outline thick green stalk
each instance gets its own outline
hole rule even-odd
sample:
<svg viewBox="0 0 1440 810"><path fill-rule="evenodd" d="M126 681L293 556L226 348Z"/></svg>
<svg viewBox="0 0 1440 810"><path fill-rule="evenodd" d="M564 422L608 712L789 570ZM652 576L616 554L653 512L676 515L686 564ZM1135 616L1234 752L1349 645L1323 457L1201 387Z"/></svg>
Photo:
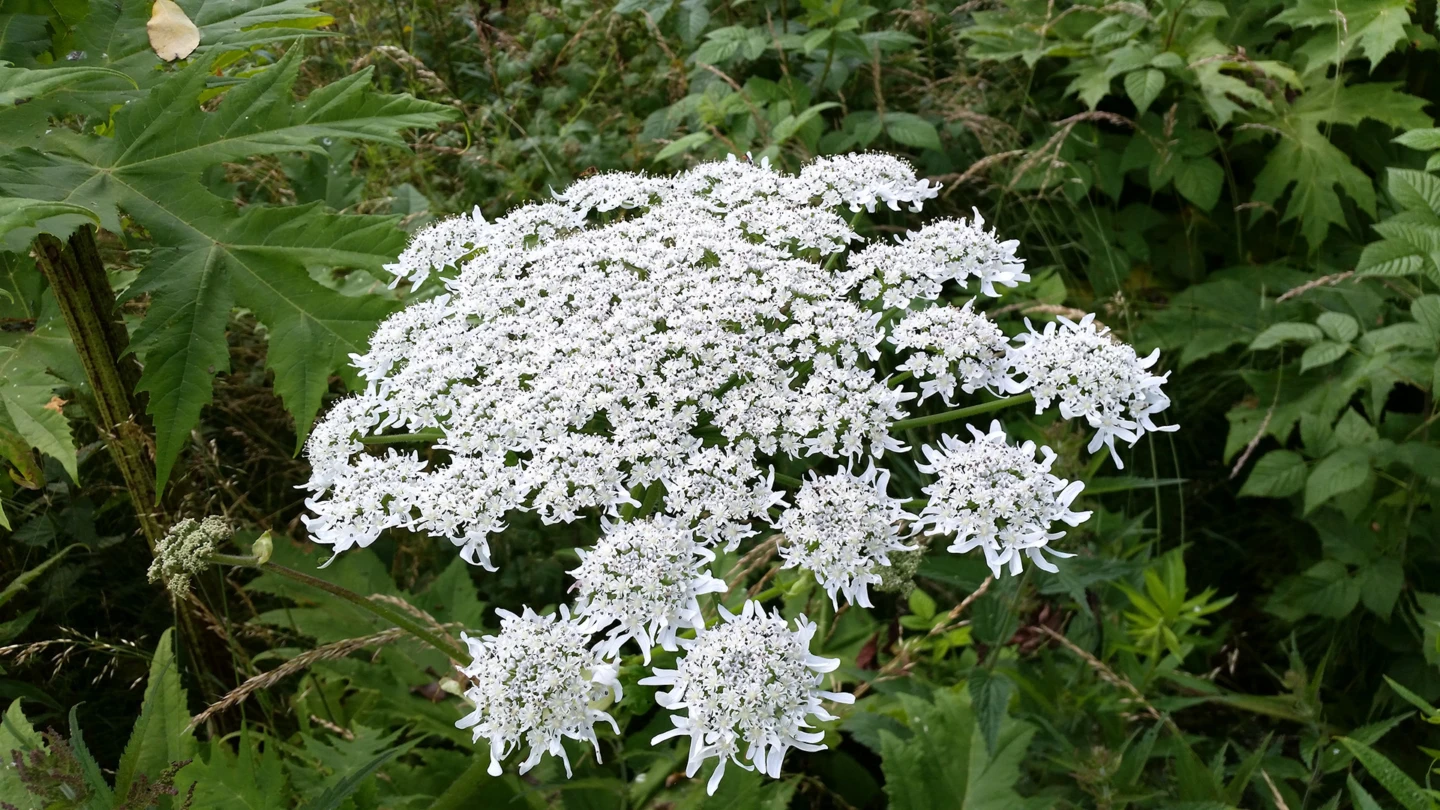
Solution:
<svg viewBox="0 0 1440 810"><path fill-rule="evenodd" d="M427 443L437 441L444 438L444 432L438 429L428 429L410 433L406 433L364 437L360 439L361 443L368 446L413 443Z"/></svg>
<svg viewBox="0 0 1440 810"><path fill-rule="evenodd" d="M1027 392L1016 396L996 400L969 407L944 412L927 416L901 420L893 423L890 429L893 432L945 423L999 410L1026 403L1033 402L1033 395Z"/></svg>
<svg viewBox="0 0 1440 810"><path fill-rule="evenodd" d="M137 420L139 410L131 395L140 374L134 357L124 354L129 340L90 226L81 226L69 240L69 248L53 236L44 233L35 239L36 260L55 296L89 381L100 422L97 426L120 471L151 550L169 522L159 506L152 463L152 443Z"/></svg>
<svg viewBox="0 0 1440 810"><path fill-rule="evenodd" d="M326 591L347 601L425 642L457 663L468 663L471 657L458 647L423 627L412 618L384 604L370 600L343 587L293 569L270 562L260 563L256 557L222 554L212 554L210 559L217 564L252 567L280 575L300 583Z"/></svg>

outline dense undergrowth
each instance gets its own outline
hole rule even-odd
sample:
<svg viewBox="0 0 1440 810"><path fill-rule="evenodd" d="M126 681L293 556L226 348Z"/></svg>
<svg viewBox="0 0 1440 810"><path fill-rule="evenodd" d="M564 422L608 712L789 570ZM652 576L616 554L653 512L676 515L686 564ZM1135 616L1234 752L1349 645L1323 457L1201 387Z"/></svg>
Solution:
<svg viewBox="0 0 1440 810"><path fill-rule="evenodd" d="M1430 0L883 3L842 0L442 3L179 2L201 29L201 48L182 65L164 65L147 49L148 3L1 1L0 116L0 447L10 475L1 484L0 696L10 705L0 749L48 751L0 773L0 801L19 807L182 807L247 807L733 807L1429 808L1440 687L1440 538L1435 383L1440 376L1440 204L1436 8ZM868 693L827 730L828 752L790 754L780 781L733 772L714 798L682 773L685 753L647 747L658 714L638 666L619 675L640 699L616 714L627 736L606 736L604 765L575 750L576 780L550 760L526 776L487 777L484 757L453 724L465 712L443 657L338 596L272 573L211 567L179 601L145 580L157 531L182 518L228 517L240 552L269 531L275 561L432 617L441 633L497 627L494 610L565 603L576 552L599 532L597 517L552 527L521 513L492 551L498 572L470 568L431 538L396 531L324 569L301 524L308 465L296 452L317 415L357 381L346 360L402 301L384 269L418 227L478 207L489 217L611 169L664 173L733 153L795 171L815 156L860 150L901 154L944 187L924 217L982 215L1020 245L1032 278L989 312L1004 328L1089 312L1144 350L1160 347L1178 433L1150 434L1103 476L1075 461L1086 437L1071 424L1007 412L1007 427L1055 447L1096 515L1068 537L1060 571L987 582L984 562L931 548L867 615L834 616L825 648ZM112 404L91 384L39 262L56 221L92 223L128 350L113 358L139 419L131 433L100 430ZM788 608L829 604L792 571L763 582L753 592ZM901 234L915 219L882 209L856 221L865 235ZM141 517L133 505L148 484L160 505Z"/></svg>

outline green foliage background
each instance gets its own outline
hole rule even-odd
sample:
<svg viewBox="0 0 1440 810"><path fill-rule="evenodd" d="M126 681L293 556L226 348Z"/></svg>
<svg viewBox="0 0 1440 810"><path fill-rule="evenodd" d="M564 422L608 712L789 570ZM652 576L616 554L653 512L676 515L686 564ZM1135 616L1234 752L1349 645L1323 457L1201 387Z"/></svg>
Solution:
<svg viewBox="0 0 1440 810"><path fill-rule="evenodd" d="M19 750L30 768L0 770L0 800L16 807L183 807L216 808L678 807L785 808L1433 808L1440 696L1440 440L1436 436L1440 333L1440 81L1434 0L1233 0L888 2L884 0L649 0L479 3L432 0L179 0L201 31L201 48L182 64L161 64L146 41L149 2L0 0L0 459L0 566L1 756ZM1120 477L1074 467L1096 517L1069 537L1062 573L996 582L956 621L950 612L984 580L984 565L936 550L870 614L828 615L823 649L867 695L826 731L830 752L791 755L778 782L731 770L715 798L682 774L684 746L649 747L659 716L637 666L625 668L624 737L604 736L605 764L576 749L574 781L549 760L527 777L485 775L487 756L452 726L462 703L446 691L444 658L334 595L270 574L218 568L196 579L193 602L176 604L144 579L150 553L82 360L33 254L36 235L98 226L98 248L117 298L146 458L165 519L223 513L241 527L237 549L271 530L277 561L308 572L320 561L303 537L300 447L317 413L353 382L346 364L378 320L421 291L390 290L383 266L424 223L477 206L490 217L598 170L672 171L696 161L745 152L794 170L816 155L870 149L902 154L946 187L924 216L982 215L1022 246L1034 278L991 313L1012 333L1031 320L1089 310L1142 350L1161 348L1179 433L1146 437ZM499 573L475 572L426 538L397 535L335 561L326 579L424 613L450 633L496 626L492 608L564 602L567 570L598 524L545 528L520 515L494 553ZM1051 444L1073 465L1085 438L1065 424L1008 415L1007 430ZM759 595L790 612L829 610L800 575L783 571ZM295 669L194 727L190 719L248 679L289 662ZM860 220L865 234L899 233L917 221L883 212Z"/></svg>

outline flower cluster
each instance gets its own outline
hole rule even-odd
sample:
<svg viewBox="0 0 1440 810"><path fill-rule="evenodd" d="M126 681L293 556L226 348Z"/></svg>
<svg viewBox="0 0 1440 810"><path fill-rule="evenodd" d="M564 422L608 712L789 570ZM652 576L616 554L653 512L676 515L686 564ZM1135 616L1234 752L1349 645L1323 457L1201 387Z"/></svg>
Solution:
<svg viewBox="0 0 1440 810"><path fill-rule="evenodd" d="M955 539L949 550L960 554L979 547L996 577L1008 566L1012 575L1022 571L1022 553L1043 569L1055 573L1058 569L1042 556L1042 548L1059 557L1073 556L1047 548L1049 541L1063 536L1065 532L1050 532L1051 525L1059 520L1073 527L1088 519L1091 512L1073 512L1068 508L1083 488L1083 482L1068 482L1049 473L1056 454L1046 446L1039 449L1043 458L1035 460L1036 444L1028 441L1018 446L1009 444L999 422L995 420L986 434L967 424L974 440L966 442L944 435L939 448L927 445L921 448L929 463L917 465L920 470L935 477L935 482L923 489L929 500L915 523L929 534L953 535Z"/></svg>
<svg viewBox="0 0 1440 810"><path fill-rule="evenodd" d="M472 683L464 694L477 708L455 724L459 728L473 728L473 740L488 739L491 761L488 771L493 776L501 775L500 761L524 741L531 751L519 768L525 774L547 752L562 758L568 775L571 767L562 744L563 737L592 743L599 758L599 748L593 726L598 721L606 721L619 733L610 714L592 707L596 702L623 697L615 666L603 662L589 644L590 634L562 607L559 615L541 616L526 607L523 616L497 609L502 618L500 634L477 639L461 634L473 659L462 671Z"/></svg>
<svg viewBox="0 0 1440 810"><path fill-rule="evenodd" d="M850 698L818 687L836 663L809 653L816 627L801 615L793 626L753 602L707 627L700 600L731 589L708 570L720 549L731 552L756 535L773 535L783 567L808 570L832 600L870 606L870 588L906 589L922 553L905 538L949 537L951 552L982 549L995 574L1021 571L1023 556L1053 572L1041 550L1089 514L1069 509L1082 487L1051 475L1052 450L1008 443L998 424L966 443L947 435L924 447L927 503L913 519L888 485L910 409L938 395L949 408L960 394L1031 395L1042 410L1058 399L1064 418L1084 416L1097 432L1090 452L1161 429L1152 418L1169 404L1150 365L1086 318L1008 339L977 303L1029 280L1015 241L1001 241L981 218L936 221L896 239L860 244L846 212L917 209L938 191L901 160L874 154L819 158L792 176L742 159L702 164L673 177L605 173L576 182L548 203L527 205L489 222L477 211L422 230L388 270L423 295L380 325L366 353L351 358L366 388L336 404L311 433L306 525L313 539L340 553L396 528L446 539L468 562L493 570L489 543L515 512L531 512L547 525L600 517L602 535L572 572L576 601L553 616L503 614L499 635L467 639L473 712L458 723L491 742L492 773L513 749L529 745L522 772L568 738L597 744L595 723L615 721L596 706L618 696L617 657L633 641L648 664L654 646L682 652L674 670L659 669L644 682L672 687L660 704L677 712L670 736L691 738L689 773L717 757L712 793L728 762L778 776L786 750L821 748L822 701ZM792 463L811 470L804 480L781 474Z"/></svg>
<svg viewBox="0 0 1440 810"><path fill-rule="evenodd" d="M570 572L577 592L576 614L588 618L592 632L611 628L603 648L613 657L628 640L637 640L647 665L654 645L674 652L678 630L703 628L697 596L725 591L726 585L701 568L714 560L714 553L696 542L692 531L672 517L652 516L638 521L610 525L593 548L577 550L582 565Z"/></svg>
<svg viewBox="0 0 1440 810"><path fill-rule="evenodd" d="M982 314L974 312L972 299L960 307L934 307L907 313L891 330L888 341L899 350L914 350L899 368L921 381L921 401L938 393L949 406L957 386L967 395L983 388L1002 395L1016 386L1009 374L1008 356L1012 350L1009 341L997 326Z"/></svg>
<svg viewBox="0 0 1440 810"><path fill-rule="evenodd" d="M1084 417L1097 431L1087 449L1093 454L1106 445L1118 469L1124 467L1113 442L1120 437L1133 446L1147 432L1178 430L1178 425L1156 426L1152 417L1171 404L1161 387L1170 374L1155 376L1148 371L1160 357L1158 348L1145 358L1139 358L1134 348L1113 338L1106 327L1096 327L1093 314L1087 314L1077 323L1062 317L1037 332L1026 320L1029 333L1018 336L1019 346L1011 355L1015 370L1023 379L1011 385L1011 392L1031 391L1039 414L1058 398L1062 417L1069 419Z"/></svg>
<svg viewBox="0 0 1440 810"><path fill-rule="evenodd" d="M887 495L890 472L872 466L858 477L847 470L824 477L813 476L804 482L795 496L795 504L783 512L775 524L784 568L800 567L812 572L838 609L837 593L843 593L847 601L865 607L872 607L866 587L881 582L880 569L890 564L888 553L914 549L901 542L899 525L906 515L901 501Z"/></svg>
<svg viewBox="0 0 1440 810"><path fill-rule="evenodd" d="M853 702L853 695L819 690L823 675L836 669L839 660L811 656L808 647L817 627L800 617L796 632L777 614L767 614L755 601L747 601L738 616L721 609L723 622L692 640L680 641L687 651L674 670L658 668L640 684L672 687L669 692L656 693L656 701L661 707L686 713L671 715L675 728L654 737L652 744L677 736L691 737L687 775L693 776L707 758L717 757L719 761L707 787L712 795L728 762L778 778L783 757L789 747L809 751L823 750L822 733L812 730L808 719L833 720L820 701Z"/></svg>
<svg viewBox="0 0 1440 810"><path fill-rule="evenodd" d="M148 570L148 581L152 583L163 581L170 592L180 598L188 592L190 579L211 566L210 555L232 535L232 528L223 518L207 517L200 521L187 518L172 526L156 544L155 556Z"/></svg>

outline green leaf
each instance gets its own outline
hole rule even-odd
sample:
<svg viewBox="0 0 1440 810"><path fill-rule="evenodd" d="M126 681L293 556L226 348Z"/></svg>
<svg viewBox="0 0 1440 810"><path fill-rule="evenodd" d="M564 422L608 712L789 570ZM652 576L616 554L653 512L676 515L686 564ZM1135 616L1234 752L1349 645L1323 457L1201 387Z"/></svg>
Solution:
<svg viewBox="0 0 1440 810"><path fill-rule="evenodd" d="M104 67L60 67L42 70L33 70L8 66L0 62L0 107L14 107L62 87L98 79L115 78L133 85L133 81L124 73Z"/></svg>
<svg viewBox="0 0 1440 810"><path fill-rule="evenodd" d="M975 667L969 676L968 687L977 723L988 753L993 756L998 743L1001 726L1007 715L1009 700L1014 688L1013 682L1003 674L981 667Z"/></svg>
<svg viewBox="0 0 1440 810"><path fill-rule="evenodd" d="M395 307L382 296L347 297L314 281L311 270L350 268L378 271L401 250L405 236L390 218L328 214L316 206L288 208L237 207L211 194L200 182L200 172L218 163L283 152L325 152L316 139L352 138L403 147L400 132L454 118L454 110L407 96L378 94L369 89L369 68L316 90L298 104L290 96L300 65L300 48L292 48L277 65L229 90L216 112L206 112L196 103L205 87L211 64L198 62L114 114L114 138L57 131L41 144L51 151L20 150L0 158L0 192L76 204L98 213L108 229L119 232L118 210L123 210L161 243L127 294L150 294L150 309L134 335L132 349L142 354L144 369L139 389L150 393L149 409L156 426L157 485L161 488L210 395L213 375L228 368L225 325L232 305L249 307L270 331L269 366L276 373L275 388L296 420L298 437L303 442L331 374L345 365L347 354L360 350L376 322Z"/></svg>
<svg viewBox="0 0 1440 810"><path fill-rule="evenodd" d="M1386 556L1378 559L1357 571L1356 580L1360 589L1361 601L1370 611L1383 619L1389 619L1404 585L1404 571L1400 560L1394 557Z"/></svg>
<svg viewBox="0 0 1440 810"><path fill-rule="evenodd" d="M346 799L353 793L384 764L419 743L419 739L390 748L350 772L341 780L327 790L310 807L314 810L339 810Z"/></svg>
<svg viewBox="0 0 1440 810"><path fill-rule="evenodd" d="M1207 157L1191 159L1184 159L1174 176L1174 183L1180 194L1200 208L1207 211L1213 209L1219 199L1224 177L1223 168L1214 160Z"/></svg>
<svg viewBox="0 0 1440 810"><path fill-rule="evenodd" d="M1136 107L1137 115L1144 113L1164 89L1166 81L1163 71L1153 68L1129 72L1124 79L1124 84L1127 94Z"/></svg>
<svg viewBox="0 0 1440 810"><path fill-rule="evenodd" d="M162 634L151 662L149 676L139 715L116 772L115 790L118 795L126 795L141 774L152 779L172 763L193 758L195 749L193 734L188 728L190 717L175 655L171 629L167 628Z"/></svg>
<svg viewBox="0 0 1440 810"><path fill-rule="evenodd" d="M196 789L194 807L209 810L271 810L289 805L286 779L277 743L261 735L257 737L246 727L241 730L238 740L238 756L230 751L230 743L219 738L208 742L208 757L193 762L177 775L176 786L181 796L193 785Z"/></svg>
<svg viewBox="0 0 1440 810"><path fill-rule="evenodd" d="M887 112L883 118L885 132L890 138L903 145L925 149L940 149L941 145L938 132L934 125L916 114L901 112Z"/></svg>
<svg viewBox="0 0 1440 810"><path fill-rule="evenodd" d="M1410 21L1408 0L1325 0L1300 0L1274 17L1271 22L1285 24L1298 29L1314 28L1323 29L1301 50L1312 55L1309 71L1340 63L1357 48L1370 63L1372 71L1384 57L1407 39L1405 28Z"/></svg>
<svg viewBox="0 0 1440 810"><path fill-rule="evenodd" d="M0 376L5 382L0 388L0 427L19 435L31 446L60 461L71 480L78 481L78 460L69 424L55 397L55 388L63 384L35 362L36 358L19 349L0 345Z"/></svg>
<svg viewBox="0 0 1440 810"><path fill-rule="evenodd" d="M1301 357L1301 369L1302 373L1311 369L1327 365L1338 360L1347 353L1348 345L1331 341L1323 341L1307 348Z"/></svg>
<svg viewBox="0 0 1440 810"><path fill-rule="evenodd" d="M1308 514L1335 496L1352 490L1362 485L1370 474L1368 454L1363 449L1351 448L1338 451L1320 461L1311 472L1306 482L1304 512Z"/></svg>
<svg viewBox="0 0 1440 810"><path fill-rule="evenodd" d="M1425 151L1440 149L1440 128L1420 128L1405 132L1393 139L1395 142L1413 149Z"/></svg>
<svg viewBox="0 0 1440 810"><path fill-rule="evenodd" d="M1014 787L1020 776L1020 766L1035 730L1031 726L1008 718L1002 724L993 757L987 750L966 694L946 690L936 691L933 705L907 700L911 736L904 740L887 730L880 730L882 766L890 810L982 810L1019 806L1022 801Z"/></svg>
<svg viewBox="0 0 1440 810"><path fill-rule="evenodd" d="M1346 774L1346 780L1355 810L1382 810L1381 806L1355 779L1352 774Z"/></svg>
<svg viewBox="0 0 1440 810"><path fill-rule="evenodd" d="M32 726L23 713L20 699L12 701L0 722L0 757L4 758L6 765L0 768L0 800L15 806L19 810L41 810L45 807L35 795L31 793L20 779L17 771L10 765L12 752L49 751L43 738Z"/></svg>
<svg viewBox="0 0 1440 810"><path fill-rule="evenodd" d="M69 236L76 226L87 223L99 224L99 218L92 212L82 207L70 204L35 200L0 197L0 250L19 253L27 251L29 243L40 233L49 233L63 239Z"/></svg>
<svg viewBox="0 0 1440 810"><path fill-rule="evenodd" d="M920 588L914 588L908 598L908 606L911 613L922 620L927 622L935 616L937 607L933 598Z"/></svg>
<svg viewBox="0 0 1440 810"><path fill-rule="evenodd" d="M655 156L653 160L659 162L689 151L709 143L714 138L707 132L694 132L673 141L660 150Z"/></svg>
<svg viewBox="0 0 1440 810"><path fill-rule="evenodd" d="M1265 497L1287 497L1300 491L1306 482L1306 467L1304 458L1297 453L1286 450L1274 450L1261 457L1239 492L1240 496Z"/></svg>
<svg viewBox="0 0 1440 810"><path fill-rule="evenodd" d="M1424 295L1415 299L1411 304L1410 313L1415 322L1424 326L1430 334L1436 341L1440 341L1440 295Z"/></svg>
<svg viewBox="0 0 1440 810"><path fill-rule="evenodd" d="M1361 764L1406 810L1432 810L1433 804L1425 790L1416 783L1388 759L1364 743L1341 736L1338 740Z"/></svg>
<svg viewBox="0 0 1440 810"><path fill-rule="evenodd" d="M1353 316L1337 312L1325 312L1318 317L1316 323L1324 333L1332 339L1341 343L1348 343L1354 340L1359 332L1359 324Z"/></svg>
<svg viewBox="0 0 1440 810"><path fill-rule="evenodd" d="M1400 684L1388 676L1381 674L1385 681L1400 697L1422 711L1428 718L1440 715L1440 710L1409 689Z"/></svg>
<svg viewBox="0 0 1440 810"><path fill-rule="evenodd" d="M1305 323L1285 322L1272 325L1254 339L1248 347L1252 350L1262 350L1272 348L1286 342L1295 341L1310 344L1320 341L1324 335L1323 331L1317 326Z"/></svg>
<svg viewBox="0 0 1440 810"><path fill-rule="evenodd" d="M1423 111L1425 100L1404 93L1394 84L1373 81L1347 87L1336 80L1325 80L1311 84L1284 115L1269 123L1280 135L1280 141L1267 156L1265 166L1255 178L1254 198L1276 206L1288 189L1291 195L1280 218L1281 223L1299 219L1301 232L1313 249L1320 245L1332 225L1347 225L1337 187L1353 200L1362 211L1375 216L1375 190L1369 176L1353 164L1347 155L1328 140L1329 124L1357 125L1366 118L1397 127L1429 125L1430 121Z"/></svg>
<svg viewBox="0 0 1440 810"><path fill-rule="evenodd" d="M1387 168L1388 188L1391 194L1400 205L1410 211L1426 212L1440 216L1440 179L1429 173L1409 169Z"/></svg>
<svg viewBox="0 0 1440 810"><path fill-rule="evenodd" d="M34 581L59 562L72 550L78 548L83 548L82 544L73 544L62 549L33 568L23 572L8 583L0 594L0 606L4 605L24 591L30 583ZM0 757L5 753L0 750Z"/></svg>

